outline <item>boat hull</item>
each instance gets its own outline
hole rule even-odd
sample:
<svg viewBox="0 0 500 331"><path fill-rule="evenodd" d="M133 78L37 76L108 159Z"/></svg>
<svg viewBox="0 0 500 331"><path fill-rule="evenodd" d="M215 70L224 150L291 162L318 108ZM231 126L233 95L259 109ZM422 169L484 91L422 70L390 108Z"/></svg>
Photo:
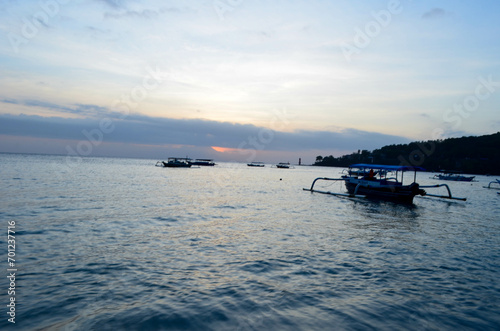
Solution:
<svg viewBox="0 0 500 331"><path fill-rule="evenodd" d="M441 175L437 175L437 178L440 180L455 181L472 182L475 177L476 176L469 177L463 176L459 176Z"/></svg>
<svg viewBox="0 0 500 331"><path fill-rule="evenodd" d="M191 167L191 164L184 163L170 162L163 162L163 167L178 168L187 168Z"/></svg>
<svg viewBox="0 0 500 331"><path fill-rule="evenodd" d="M415 183L406 186L402 185L380 184L380 182L376 181L371 182L367 180L361 180L354 178L345 180L346 188L349 194L363 195L368 198L385 200L403 203L412 204L415 196L419 194L424 195L426 191L419 189L419 185Z"/></svg>
<svg viewBox="0 0 500 331"><path fill-rule="evenodd" d="M212 159L197 159L194 161L192 161L188 162L192 165L199 166L215 166L215 164Z"/></svg>
<svg viewBox="0 0 500 331"><path fill-rule="evenodd" d="M215 163L207 162L191 162L192 165L201 166L215 166Z"/></svg>

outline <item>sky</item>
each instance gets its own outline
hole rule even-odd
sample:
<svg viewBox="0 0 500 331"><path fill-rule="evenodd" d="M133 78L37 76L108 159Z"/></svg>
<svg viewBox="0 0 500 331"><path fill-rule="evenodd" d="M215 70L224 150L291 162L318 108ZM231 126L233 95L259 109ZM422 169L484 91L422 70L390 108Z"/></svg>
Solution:
<svg viewBox="0 0 500 331"><path fill-rule="evenodd" d="M141 157L159 159L176 156L243 162L260 161L313 163L317 155L344 155L363 149L372 150L386 145L463 136L491 134L500 131L500 2L496 1L324 0L201 0L167 1L99 0L0 0L0 152L39 153L85 156Z"/></svg>

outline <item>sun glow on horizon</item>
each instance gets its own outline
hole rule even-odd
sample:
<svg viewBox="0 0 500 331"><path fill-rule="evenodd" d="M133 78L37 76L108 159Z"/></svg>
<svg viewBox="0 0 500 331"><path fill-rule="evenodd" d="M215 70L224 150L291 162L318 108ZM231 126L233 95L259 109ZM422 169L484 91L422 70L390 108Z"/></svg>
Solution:
<svg viewBox="0 0 500 331"><path fill-rule="evenodd" d="M235 148L231 148L215 146L211 146L212 149L218 152L223 153L229 152L230 153L239 152L243 150L241 149Z"/></svg>

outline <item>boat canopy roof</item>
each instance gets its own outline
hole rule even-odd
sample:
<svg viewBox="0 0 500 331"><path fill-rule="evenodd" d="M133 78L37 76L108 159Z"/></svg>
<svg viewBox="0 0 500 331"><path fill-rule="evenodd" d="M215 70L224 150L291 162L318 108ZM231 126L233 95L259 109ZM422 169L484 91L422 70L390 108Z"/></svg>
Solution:
<svg viewBox="0 0 500 331"><path fill-rule="evenodd" d="M370 169L378 170L397 171L425 171L425 169L420 167L405 166L383 165L358 163L360 164L354 164L349 166L349 168Z"/></svg>

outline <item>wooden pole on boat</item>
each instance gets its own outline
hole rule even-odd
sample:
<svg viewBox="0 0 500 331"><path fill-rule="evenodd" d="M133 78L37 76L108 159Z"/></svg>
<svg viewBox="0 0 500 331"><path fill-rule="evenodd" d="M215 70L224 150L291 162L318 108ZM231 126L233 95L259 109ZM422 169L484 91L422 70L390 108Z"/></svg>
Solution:
<svg viewBox="0 0 500 331"><path fill-rule="evenodd" d="M340 181L344 181L347 179L343 178L337 178L317 177L313 182L310 188L309 189L305 188L303 188L304 191L308 191L312 192L317 193L327 194L336 196L347 197L354 198L352 197L361 198L366 198L366 196L364 195L358 195L356 194L359 186L359 183L355 190L353 194L341 193L337 193L328 191L314 190L314 186L317 180L323 180Z"/></svg>

